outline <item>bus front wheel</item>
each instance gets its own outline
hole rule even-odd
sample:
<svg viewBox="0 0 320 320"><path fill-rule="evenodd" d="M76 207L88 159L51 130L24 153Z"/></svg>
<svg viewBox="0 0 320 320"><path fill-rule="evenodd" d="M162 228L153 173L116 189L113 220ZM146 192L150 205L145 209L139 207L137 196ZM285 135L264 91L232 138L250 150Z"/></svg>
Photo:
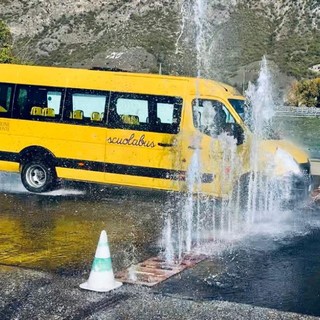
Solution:
<svg viewBox="0 0 320 320"><path fill-rule="evenodd" d="M51 190L54 188L56 181L56 176L55 169L44 162L38 161L31 161L22 165L21 176L21 180L24 186L28 191L32 192L39 193Z"/></svg>

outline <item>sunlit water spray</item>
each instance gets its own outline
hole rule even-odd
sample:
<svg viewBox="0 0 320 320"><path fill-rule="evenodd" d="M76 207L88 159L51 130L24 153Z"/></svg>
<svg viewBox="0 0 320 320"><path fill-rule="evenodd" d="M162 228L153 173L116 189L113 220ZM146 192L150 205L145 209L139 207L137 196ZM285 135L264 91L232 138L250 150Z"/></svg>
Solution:
<svg viewBox="0 0 320 320"><path fill-rule="evenodd" d="M272 119L275 113L275 101L274 94L275 90L272 86L272 76L269 70L266 58L264 57L261 63L261 71L256 85L250 84L246 93L247 99L250 103L247 114L247 121L253 133L251 142L250 171L248 189L248 199L246 217L247 224L251 224L266 219L272 219L275 214L279 215L279 212L283 211L282 205L283 201L289 198L292 192L291 188L292 184L290 180L290 174L300 175L300 171L299 167L290 154L280 148L276 150L275 154L266 154L266 152L261 146L266 139L274 139L274 135L272 127ZM265 168L259 168L259 164L263 157L267 157ZM281 172L281 177L278 173Z"/></svg>
<svg viewBox="0 0 320 320"><path fill-rule="evenodd" d="M17 193L26 194L33 194L31 193L25 189L21 182L20 177L18 174L8 173L4 172L0 173L0 191L3 192ZM37 195L40 196L63 196L78 195L82 195L86 193L86 192L82 190L61 188L56 190L39 194Z"/></svg>
<svg viewBox="0 0 320 320"><path fill-rule="evenodd" d="M168 209L168 214L165 223L163 239L165 246L165 256L167 261L172 261L175 259L181 260L184 253L192 250L194 238L198 246L200 242L202 228L201 224L203 223L202 211L200 207L201 162L199 148L201 141L192 141L195 147L186 177L187 187L188 185L187 196L185 199L179 199L178 207L180 208L178 215L176 210L172 211ZM205 22L206 18L207 0L200 0L194 1L186 0L181 2L181 30L176 42L176 53L179 53L179 42L184 32L188 31L194 33L196 54L197 77L200 78L206 69L206 60L202 58L206 56L206 39L204 35ZM196 92L198 92L198 86L196 83ZM174 202L178 201L175 198Z"/></svg>
<svg viewBox="0 0 320 320"><path fill-rule="evenodd" d="M254 230L259 229L259 224L276 223L287 217L288 210L282 207L283 200L290 196L291 190L290 176L286 174L282 180L276 173L281 162L288 172L299 174L300 170L293 158L286 152L280 148L273 154L262 154L261 144L272 135L271 125L275 107L274 90L272 83L272 76L268 68L267 59L263 58L259 77L256 84L250 84L246 93L247 99L250 103L247 111L245 120L250 127L252 134L248 139L250 139L250 169L248 174L242 179L227 200L217 201L203 198L200 192L202 166L199 149L195 148L188 170L186 179L188 188L186 197L173 196L172 202L175 206L168 204L167 216L163 234L163 241L164 253L167 261L181 261L184 254L194 251L208 250L207 241L212 240L211 245L221 248L221 244L240 239ZM207 55L206 28L208 5L207 0L197 0L193 1L184 1L182 8L184 17L182 27L186 29L187 20L193 18L196 51L197 77L204 77L209 67L209 60L214 58ZM221 133L217 138L222 152L220 166L221 186L222 194L228 193L228 187L234 183L238 168L242 166L243 159L238 155L236 139L225 133ZM267 157L266 164L263 168L259 167L262 157ZM212 144L212 152L216 151L216 144ZM205 117L208 121L212 120L209 115ZM212 121L213 132L215 125ZM274 224L272 229L277 228Z"/></svg>
<svg viewBox="0 0 320 320"><path fill-rule="evenodd" d="M183 199L175 199L172 201L177 202L175 208L181 208L178 210L172 210L168 208L163 237L165 249L165 256L167 261L171 261L176 259L181 260L184 253L191 251L195 241L198 246L201 242L203 225L208 223L207 218L204 214L211 205L205 202L205 211L201 206L200 196L201 174L200 141L193 141L194 150L186 177L187 187L187 196ZM209 69L209 64L207 58L207 46L205 32L208 5L207 0L184 0L181 4L181 29L176 42L176 53L179 53L179 42L184 32L189 32L193 34L195 41L196 56L197 78L200 78L205 75L205 71ZM213 214L210 222L212 231L215 230L216 222L216 216ZM198 83L196 83L196 92L198 92Z"/></svg>
<svg viewBox="0 0 320 320"><path fill-rule="evenodd" d="M257 81L257 85L250 84L246 93L247 98L250 103L246 111L247 122L250 126L253 134L252 137L250 159L250 171L248 187L248 201L247 206L246 221L249 225L259 220L269 212L272 205L274 205L273 194L274 190L271 181L265 177L271 175L260 174L259 161L261 157L261 142L268 137L268 127L274 115L274 103L272 83L272 77L267 67L267 62L265 57L264 57L261 64L261 68L259 77ZM272 159L270 159L270 164L269 169L272 170ZM277 208L272 208L274 210Z"/></svg>
<svg viewBox="0 0 320 320"><path fill-rule="evenodd" d="M250 84L246 93L247 99L250 103L246 115L246 121L252 132L250 136L250 171L233 191L226 200L214 200L203 197L200 191L202 166L199 149L194 150L187 173L186 181L188 186L187 195L183 197L173 196L174 208L169 204L163 239L165 256L168 261L181 260L184 254L193 251L200 251L204 248L208 253L208 239L220 250L222 242L226 244L240 239L258 229L260 225L272 224L272 228L276 232L277 224L288 217L288 209L283 206L284 201L291 196L291 187L290 174L300 175L300 169L290 154L280 148L274 153L267 154L260 146L272 135L271 125L275 103L273 97L272 78L267 65L267 60L263 58L259 77L256 85ZM243 165L243 159L238 156L236 139L223 131L217 138L222 152L220 166L221 186L222 194L230 193L229 186L233 184L237 175L237 169ZM262 157L266 157L266 164L262 169L259 165ZM285 174L280 177L277 172L280 163ZM216 130L209 113L206 117L208 121L212 123L212 131ZM216 152L216 145L212 144L212 152Z"/></svg>
<svg viewBox="0 0 320 320"><path fill-rule="evenodd" d="M1 172L3 173L0 173L0 180L1 184L0 189L2 192L25 192L26 190L21 183L18 176L10 173Z"/></svg>

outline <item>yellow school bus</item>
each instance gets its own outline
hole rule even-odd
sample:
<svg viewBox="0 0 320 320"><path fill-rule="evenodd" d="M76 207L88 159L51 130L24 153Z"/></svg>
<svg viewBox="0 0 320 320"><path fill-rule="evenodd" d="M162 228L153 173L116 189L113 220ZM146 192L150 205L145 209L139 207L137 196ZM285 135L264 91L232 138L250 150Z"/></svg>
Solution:
<svg viewBox="0 0 320 320"><path fill-rule="evenodd" d="M146 188L179 191L188 190L188 171L197 157L200 162L197 173L200 186L198 191L221 198L231 191L234 183L249 171L250 132L242 120L244 98L230 86L210 80L173 76L92 70L1 64L0 69L0 171L20 172L22 182L26 189L32 192L44 192L56 188L58 180L65 179ZM222 162L225 147L218 137L224 132L236 139L235 150L239 162L231 180L226 183L224 174L229 174L231 165L226 159ZM274 153L280 144L306 172L310 172L308 156L294 145L278 141L270 141L264 145L268 152ZM215 118L210 117L210 109L215 109ZM214 120L215 126L208 126Z"/></svg>

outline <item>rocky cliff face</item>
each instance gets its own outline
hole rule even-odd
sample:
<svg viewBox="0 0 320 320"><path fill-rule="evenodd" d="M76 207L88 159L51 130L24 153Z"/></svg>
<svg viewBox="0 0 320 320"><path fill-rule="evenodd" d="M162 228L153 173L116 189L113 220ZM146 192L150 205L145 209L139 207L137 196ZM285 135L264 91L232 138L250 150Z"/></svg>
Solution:
<svg viewBox="0 0 320 320"><path fill-rule="evenodd" d="M97 55L98 63L106 62L100 60L115 60L117 66L122 59L132 52L132 56L137 56L145 61L149 70L155 63L153 56L153 46L158 45L170 46L174 39L179 17L177 15L178 6L172 6L170 1L156 1L136 0L132 1L118 0L107 1L97 0L82 0L70 1L49 0L19 1L0 1L0 18L9 24L15 40L16 53L23 58L37 63L67 65L91 65L92 58ZM139 68L140 64L132 60L133 68Z"/></svg>
<svg viewBox="0 0 320 320"><path fill-rule="evenodd" d="M160 62L164 73L195 75L198 64L196 47L199 31L196 25L199 9L204 9L200 15L202 25L201 34L203 39L200 43L202 47L201 67L204 75L231 81L238 81L239 73L250 72L246 68L265 54L276 63L283 72L298 76L305 75L309 66L320 62L320 0L245 0L179 0L174 2L167 0L105 0L0 0L0 16L9 26L13 34L15 51L23 59L39 64L89 67L95 65L122 68L130 70L158 73Z"/></svg>

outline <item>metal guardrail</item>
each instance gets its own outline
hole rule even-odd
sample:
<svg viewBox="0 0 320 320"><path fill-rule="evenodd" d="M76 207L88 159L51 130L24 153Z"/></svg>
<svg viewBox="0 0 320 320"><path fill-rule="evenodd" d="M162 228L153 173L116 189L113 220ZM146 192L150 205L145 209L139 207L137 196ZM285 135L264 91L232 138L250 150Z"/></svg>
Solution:
<svg viewBox="0 0 320 320"><path fill-rule="evenodd" d="M287 116L300 117L320 117L320 108L310 107L303 107L285 106L279 106L275 108L276 115L279 116L283 115Z"/></svg>
<svg viewBox="0 0 320 320"><path fill-rule="evenodd" d="M311 167L311 174L314 176L320 176L320 159L310 159Z"/></svg>

